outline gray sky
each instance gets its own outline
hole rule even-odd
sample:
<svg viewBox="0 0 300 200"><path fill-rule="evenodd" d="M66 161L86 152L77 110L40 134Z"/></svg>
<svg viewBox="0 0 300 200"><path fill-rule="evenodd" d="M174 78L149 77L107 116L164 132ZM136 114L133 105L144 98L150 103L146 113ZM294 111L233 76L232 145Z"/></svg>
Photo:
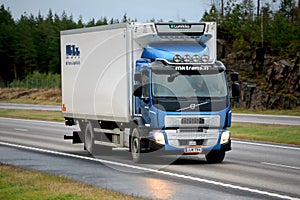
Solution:
<svg viewBox="0 0 300 200"><path fill-rule="evenodd" d="M5 8L9 7L14 19L19 19L24 12L37 16L39 10L43 16L46 16L50 8L55 13L56 13L60 16L64 10L68 16L73 14L73 19L77 21L80 15L82 15L84 23L93 18L97 20L105 16L109 19L113 18L116 19L122 19L124 14L127 13L127 17L133 19L137 18L138 21L143 22L151 20L152 18L157 19L162 19L165 21L173 20L174 21L180 21L181 19L185 19L190 22L198 22L203 15L204 11L210 9L211 0L104 0L106 1L100 0L0 0L0 5L4 4Z"/></svg>

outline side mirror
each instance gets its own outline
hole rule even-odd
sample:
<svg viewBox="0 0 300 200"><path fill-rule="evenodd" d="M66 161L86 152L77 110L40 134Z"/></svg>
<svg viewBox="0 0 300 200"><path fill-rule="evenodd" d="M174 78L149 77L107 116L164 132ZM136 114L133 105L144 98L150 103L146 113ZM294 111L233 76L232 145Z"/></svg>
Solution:
<svg viewBox="0 0 300 200"><path fill-rule="evenodd" d="M142 95L142 85L140 84L135 84L133 88L134 92L133 90L133 95L136 97L141 97Z"/></svg>
<svg viewBox="0 0 300 200"><path fill-rule="evenodd" d="M239 80L239 73L237 72L231 72L230 74L232 82L240 81Z"/></svg>
<svg viewBox="0 0 300 200"><path fill-rule="evenodd" d="M232 84L232 95L234 98L238 98L239 97L241 92L240 85L239 83L235 82Z"/></svg>

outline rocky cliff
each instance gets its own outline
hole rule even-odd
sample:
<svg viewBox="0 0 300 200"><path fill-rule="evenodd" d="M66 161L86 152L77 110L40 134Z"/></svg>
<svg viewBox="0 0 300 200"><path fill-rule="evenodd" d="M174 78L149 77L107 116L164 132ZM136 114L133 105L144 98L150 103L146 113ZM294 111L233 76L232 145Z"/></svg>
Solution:
<svg viewBox="0 0 300 200"><path fill-rule="evenodd" d="M238 102L234 106L239 108L256 109L264 110L265 109L294 109L300 107L300 52L292 58L280 59L274 56L269 56L266 48L256 49L250 56L245 55L245 52L236 52L232 53L229 49L224 48L224 42L219 42L218 55L224 55L224 57L220 58L229 68L239 72L240 76L241 95Z"/></svg>

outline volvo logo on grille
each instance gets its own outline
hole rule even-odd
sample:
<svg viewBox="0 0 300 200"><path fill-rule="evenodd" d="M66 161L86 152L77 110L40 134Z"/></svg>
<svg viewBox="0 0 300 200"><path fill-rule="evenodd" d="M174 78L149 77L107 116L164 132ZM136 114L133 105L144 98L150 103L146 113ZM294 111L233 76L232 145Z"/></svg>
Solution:
<svg viewBox="0 0 300 200"><path fill-rule="evenodd" d="M181 120L181 124L204 124L204 118L182 118Z"/></svg>
<svg viewBox="0 0 300 200"><path fill-rule="evenodd" d="M196 104L190 104L190 109L194 110L196 108Z"/></svg>

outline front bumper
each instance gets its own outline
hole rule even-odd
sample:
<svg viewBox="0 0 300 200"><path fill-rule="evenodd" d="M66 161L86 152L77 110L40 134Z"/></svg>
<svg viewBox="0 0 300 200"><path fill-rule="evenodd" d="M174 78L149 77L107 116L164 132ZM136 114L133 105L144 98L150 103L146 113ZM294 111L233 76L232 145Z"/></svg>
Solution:
<svg viewBox="0 0 300 200"><path fill-rule="evenodd" d="M210 133L206 136L202 138L201 137L202 134L198 135L200 137L197 137L197 133L195 133L195 137L191 139L191 138L178 139L168 140L168 136L170 136L171 135L166 132L164 132L165 139L165 143L164 144L158 143L154 139L150 139L149 145L149 149L151 149L151 151L156 150L163 150L168 154L202 154L206 154L213 150L230 151L231 149L231 145L230 132L226 130L214 130L218 132L214 134L216 135ZM189 148L199 150L201 147L201 151L192 152L194 151L192 151L187 153L185 148ZM224 138L225 134L226 136L224 140Z"/></svg>

